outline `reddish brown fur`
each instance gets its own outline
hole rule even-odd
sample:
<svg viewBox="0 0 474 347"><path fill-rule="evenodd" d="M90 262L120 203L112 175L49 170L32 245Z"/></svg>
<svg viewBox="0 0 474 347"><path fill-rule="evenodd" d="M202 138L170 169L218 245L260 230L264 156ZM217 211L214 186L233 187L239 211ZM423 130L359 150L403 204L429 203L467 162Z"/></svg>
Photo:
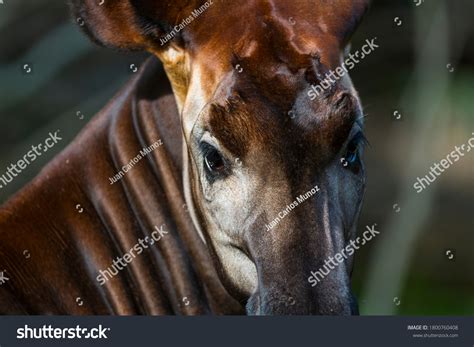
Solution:
<svg viewBox="0 0 474 347"><path fill-rule="evenodd" d="M243 313L246 297L228 295L239 291L227 284L217 258L201 241L189 216L183 211L184 197L180 173L183 164L181 154L176 148L182 145L177 110L162 74L151 62L135 80L131 81L70 145L45 168L39 176L0 209L0 263L7 268L12 280L0 288L0 314L162 314ZM314 103L298 97L327 70L339 65L341 52L368 6L364 0L313 0L259 0L239 1L213 0L214 4L167 45L161 46L158 39L205 1L163 1L140 0L106 1L101 7L93 0L73 0L74 13L85 20L87 32L99 43L121 49L146 49L162 59L180 105L194 96L187 94L194 67L201 68L200 92L215 104L204 117L205 123L236 155L244 158L249 148L263 150L259 171L269 171L264 163L279 162L282 170L287 169L289 193L297 195L305 190L303 183L312 182L312 174L331 161L347 139L359 109L357 100L341 85L337 85ZM272 265L280 265L262 276L269 292L251 296L246 312L253 313L265 306L265 299L277 295L274 287L302 269L304 260L319 255L318 262L330 249L328 240L315 240L305 228L311 227L315 235L321 235L322 205L316 209L301 210L289 219L299 229L283 234L293 235L286 245L280 244L270 256L264 257L261 235L254 233L247 237L246 251L262 262L265 271ZM155 224L166 223L171 235L102 288L95 280L98 271L108 266L113 258L129 249L138 238L150 232ZM348 313L348 294L322 295L338 286L331 282L319 292L306 296L310 291L300 282L292 289L302 295L301 304L290 309L269 302L264 313ZM144 161L119 184L109 187L107 178L142 148L163 137L165 148ZM329 224L345 223L339 215L333 214ZM78 214L74 207L80 202L88 213ZM256 221L260 225L272 217L261 214ZM181 305L185 295L194 303L190 307ZM294 109L299 119L289 122L289 112ZM31 261L22 257L25 248L32 254ZM280 256L289 252L295 255L296 261ZM78 307L76 297L82 298L86 304ZM321 176L329 186L334 178ZM235 73L237 63L243 68L242 74Z"/></svg>

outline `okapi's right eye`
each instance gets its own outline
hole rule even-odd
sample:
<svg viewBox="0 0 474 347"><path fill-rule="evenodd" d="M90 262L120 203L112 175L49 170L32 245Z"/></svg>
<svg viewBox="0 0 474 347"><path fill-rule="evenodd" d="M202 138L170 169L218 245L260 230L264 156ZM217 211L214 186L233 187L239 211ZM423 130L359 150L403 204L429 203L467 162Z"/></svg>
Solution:
<svg viewBox="0 0 474 347"><path fill-rule="evenodd" d="M353 167L357 165L356 164L360 163L360 156L359 158L360 147L362 147L366 144L368 143L363 133L360 130L349 143L347 147L346 153L343 161L348 168L355 168Z"/></svg>
<svg viewBox="0 0 474 347"><path fill-rule="evenodd" d="M227 169L225 160L218 150L215 147L205 142L201 144L204 161L204 167L206 174L210 179L214 179L226 173Z"/></svg>

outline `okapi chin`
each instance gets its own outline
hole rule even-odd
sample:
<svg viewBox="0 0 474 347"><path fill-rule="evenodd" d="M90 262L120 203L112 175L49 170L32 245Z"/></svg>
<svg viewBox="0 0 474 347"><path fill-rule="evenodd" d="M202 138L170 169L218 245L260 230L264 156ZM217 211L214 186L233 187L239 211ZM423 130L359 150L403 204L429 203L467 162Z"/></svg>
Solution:
<svg viewBox="0 0 474 347"><path fill-rule="evenodd" d="M150 58L137 75L38 176L0 209L0 262L12 279L0 288L0 314L257 314L261 315L312 314L342 315L357 314L357 306L349 284L354 258L350 256L314 287L307 277L354 239L365 186L365 173L362 155L364 142L362 112L358 96L347 75L312 101L307 94L326 72L342 64L343 53L368 6L366 0L312 1L261 0L242 3L213 0L172 1L128 0L98 4L93 0L74 0L73 12L85 22L84 29L94 41L105 46L128 50L147 50L162 61L163 70L155 58ZM158 141L161 145L145 153L126 171L127 163ZM120 264L107 279L103 278L111 264ZM156 227L164 227L156 240ZM22 256L27 249L32 257Z"/></svg>

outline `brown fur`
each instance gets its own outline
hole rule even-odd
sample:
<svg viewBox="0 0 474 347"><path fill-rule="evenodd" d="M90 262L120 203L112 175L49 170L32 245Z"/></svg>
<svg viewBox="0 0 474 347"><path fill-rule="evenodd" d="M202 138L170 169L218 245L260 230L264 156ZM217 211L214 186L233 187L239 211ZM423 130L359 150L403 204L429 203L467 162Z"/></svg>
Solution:
<svg viewBox="0 0 474 347"><path fill-rule="evenodd" d="M308 287L305 276L353 237L363 191L363 170L350 172L336 165L361 114L357 97L347 85L340 82L313 103L304 97L311 82L317 84L324 72L339 65L341 53L367 8L365 0L252 0L243 2L219 0L163 47L158 40L206 1L200 0L139 0L107 1L100 7L95 0L73 0L75 15L86 21L85 30L96 42L119 49L148 50L162 60L178 104L172 100L170 87L154 62L148 64L41 174L0 209L0 261L12 279L0 288L0 314L224 314L242 313L257 314L355 314L349 281L352 258L317 288ZM220 141L230 156L243 161L245 170L252 173L254 193L244 208L253 210L241 223L228 227L228 220L212 219L222 208L205 199L196 141L206 130ZM167 225L170 234L102 287L95 279L99 270L107 267L115 257L129 250L139 237L148 236L154 225ZM221 255L222 246L238 251L240 258L253 262L258 273L258 287L250 293L248 283L238 283ZM284 206L317 183L323 187L319 197L292 214L275 230L263 234L264 227ZM110 187L107 179L144 147L161 138L165 145L141 162L118 183ZM185 209L185 183L190 183L196 216L193 222ZM297 304L290 306L281 303L281 296L294 298ZM219 233L226 233L227 244L217 241ZM206 246L198 236L197 227L203 229ZM74 207L79 203L87 213L79 214ZM183 182L180 174L184 170L190 182ZM32 253L29 260L22 255L25 249ZM78 296L85 302L83 306L76 305ZM192 303L184 305L185 297Z"/></svg>

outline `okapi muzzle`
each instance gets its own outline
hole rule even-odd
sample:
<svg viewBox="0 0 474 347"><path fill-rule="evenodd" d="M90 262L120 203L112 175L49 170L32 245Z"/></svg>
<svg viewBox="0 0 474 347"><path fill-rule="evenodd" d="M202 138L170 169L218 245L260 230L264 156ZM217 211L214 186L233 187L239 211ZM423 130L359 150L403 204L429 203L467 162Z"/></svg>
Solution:
<svg viewBox="0 0 474 347"><path fill-rule="evenodd" d="M126 314L307 314L346 315L359 313L350 285L353 253L316 281L311 276L354 239L365 186L365 174L362 156L364 142L362 109L348 74L326 87L314 98L309 97L312 87L321 84L325 74L341 65L352 35L368 7L366 0L255 0L242 2L219 0L131 0L115 1L73 0L73 11L90 37L101 45L127 50L146 50L161 61L166 77L153 57L116 97L36 179L0 209L0 232L5 241L0 247L0 261L16 271L17 279L0 290L0 312L7 313ZM136 240L151 240L153 226L164 224L166 228L154 245L133 256L133 262L106 280L104 270L117 255L138 250ZM159 140L162 145L111 186L107 179L145 147ZM25 248L38 255L38 262L17 261L18 253ZM81 201L88 214L80 216L67 209ZM85 163L83 149L87 147L96 151ZM40 213L33 208L38 199L47 202ZM77 306L74 297L93 304ZM35 272L40 268L49 268L40 278Z"/></svg>

